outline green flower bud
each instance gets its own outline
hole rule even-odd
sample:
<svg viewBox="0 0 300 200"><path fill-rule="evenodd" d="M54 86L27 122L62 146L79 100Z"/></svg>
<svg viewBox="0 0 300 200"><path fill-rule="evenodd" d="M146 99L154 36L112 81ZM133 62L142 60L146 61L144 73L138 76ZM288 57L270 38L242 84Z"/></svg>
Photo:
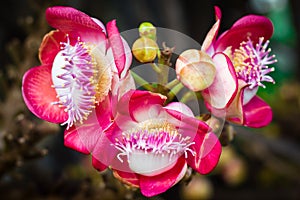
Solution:
<svg viewBox="0 0 300 200"><path fill-rule="evenodd" d="M157 43L153 40L146 37L141 37L135 41L132 47L132 52L135 58L140 62L144 63L148 62L152 62L156 57L157 55L158 47Z"/></svg>
<svg viewBox="0 0 300 200"><path fill-rule="evenodd" d="M156 41L156 28L151 24L153 23L148 22L144 22L140 24L139 29L139 33L140 37L146 37L151 39L155 41Z"/></svg>

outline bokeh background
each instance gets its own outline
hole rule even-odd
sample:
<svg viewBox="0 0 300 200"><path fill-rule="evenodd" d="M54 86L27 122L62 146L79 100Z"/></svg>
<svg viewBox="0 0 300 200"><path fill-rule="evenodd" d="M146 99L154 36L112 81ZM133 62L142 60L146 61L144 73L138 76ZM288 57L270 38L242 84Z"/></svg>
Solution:
<svg viewBox="0 0 300 200"><path fill-rule="evenodd" d="M277 57L278 61L274 66L277 70L271 74L276 81L276 85L268 84L266 89L259 90L259 95L267 101L273 109L274 114L272 123L267 127L260 129L253 129L238 127L228 130L235 135L232 141L224 147L220 162L215 170L207 176L194 175L191 180L187 178L165 193L149 199L170 200L181 199L185 200L196 199L300 199L300 65L299 60L300 4L298 0L188 0L183 1L175 0L150 0L107 1L101 0L12 0L0 2L0 165L0 199L117 199L148 199L140 195L138 191L129 190L113 178L109 170L100 174L90 166L90 158L67 148L63 146L63 130L59 125L51 124L38 119L29 112L24 103L21 94L21 87L22 77L25 71L34 66L39 65L38 54L38 49L43 36L52 28L48 26L44 14L45 10L48 6L65 5L74 7L105 22L116 18L120 31L136 28L142 21L149 21L159 27L163 27L181 32L201 43L207 32L214 23L214 4L221 8L223 15L220 32L226 30L239 18L249 13L264 15L270 18L274 22L275 31L270 44L272 51Z"/></svg>

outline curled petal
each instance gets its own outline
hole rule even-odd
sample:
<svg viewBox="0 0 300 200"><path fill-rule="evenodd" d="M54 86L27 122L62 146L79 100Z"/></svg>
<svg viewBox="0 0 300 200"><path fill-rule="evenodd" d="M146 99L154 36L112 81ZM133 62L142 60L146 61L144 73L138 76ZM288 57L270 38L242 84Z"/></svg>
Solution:
<svg viewBox="0 0 300 200"><path fill-rule="evenodd" d="M153 176L144 176L140 175L140 185L141 193L146 196L149 197L157 195L164 192L174 185L180 180L182 179L187 169L187 165L185 159L182 157L180 157L177 162L175 166L171 169L159 175Z"/></svg>
<svg viewBox="0 0 300 200"><path fill-rule="evenodd" d="M74 126L73 126L70 128L65 130L64 135L64 145L67 147L82 153L85 154L90 154L90 151L86 145L85 142L83 142L80 136L77 131L76 127Z"/></svg>
<svg viewBox="0 0 300 200"><path fill-rule="evenodd" d="M66 41L66 34L63 33L57 30L53 31L52 31L45 35L39 49L39 58L42 64L49 64L53 63L54 59L59 51L62 49L60 49L61 45L60 42L65 41Z"/></svg>
<svg viewBox="0 0 300 200"><path fill-rule="evenodd" d="M119 100L123 95L124 94L130 90L132 90L136 88L134 80L131 74L128 70L127 73L124 77L120 78L118 74L113 74L112 81L112 86L111 88L112 94L115 98L115 100Z"/></svg>
<svg viewBox="0 0 300 200"><path fill-rule="evenodd" d="M124 48L125 60L124 67L120 74L120 78L123 79L128 73L128 71L131 65L132 61L132 56L131 49L126 41L123 37L121 37L123 44Z"/></svg>
<svg viewBox="0 0 300 200"><path fill-rule="evenodd" d="M93 156L92 157L92 164L94 168L101 172L102 170L103 172L106 168L107 170L107 166L100 161L96 158Z"/></svg>
<svg viewBox="0 0 300 200"><path fill-rule="evenodd" d="M239 79L238 82L238 89L236 94L233 100L232 101L226 108L222 109L218 109L213 107L207 102L205 102L205 104L207 108L213 115L218 117L225 118L229 121L239 125L243 124L243 104L244 94L244 90L247 85L244 81Z"/></svg>
<svg viewBox="0 0 300 200"><path fill-rule="evenodd" d="M188 115L182 114L182 113L172 109L168 109L168 107L165 108L166 112L172 117L168 117L168 121L175 125L180 133L185 136L189 136L190 138L194 139L195 135L197 135L197 133L202 134L204 134L210 131L210 127L205 123L203 121L199 120L194 117L186 116Z"/></svg>
<svg viewBox="0 0 300 200"><path fill-rule="evenodd" d="M217 137L214 133L211 132L207 134L197 134L194 140L195 144L191 147L197 155L192 155L189 151L187 161L189 166L190 166L195 170L201 174L206 174L212 171L216 166L219 160L221 154L222 148L220 143Z"/></svg>
<svg viewBox="0 0 300 200"><path fill-rule="evenodd" d="M78 123L74 125L69 129L65 130L64 137L64 142L65 146L85 154L93 153L95 150L95 146L100 144L98 142L104 139L108 141L105 137L104 131L110 127L112 123L112 118L109 98L106 98L104 101L96 105L95 111L91 113L87 119L86 119L84 124Z"/></svg>
<svg viewBox="0 0 300 200"><path fill-rule="evenodd" d="M171 102L173 103L169 103L166 107L165 105L165 109L172 110L185 114L185 115L190 117L194 117L194 115L192 111L187 105L180 102Z"/></svg>
<svg viewBox="0 0 300 200"><path fill-rule="evenodd" d="M257 96L255 96L255 97L251 99L249 103L248 103L243 107L244 115L244 125L249 127L256 128L260 128L265 126L269 124L272 120L272 110L270 106L260 98Z"/></svg>
<svg viewBox="0 0 300 200"><path fill-rule="evenodd" d="M213 60L215 63L216 70L217 72L214 80L212 84L206 89L202 91L203 98L204 98L206 102L207 102L213 107L217 109L222 109L230 105L230 104L233 100L237 92L238 86L237 78L236 76L234 67L229 57L222 53L218 53L214 55Z"/></svg>
<svg viewBox="0 0 300 200"><path fill-rule="evenodd" d="M59 101L55 90L52 86L53 85L51 77L51 65L45 65L32 68L25 73L23 77L22 90L23 97L28 109L38 117L44 120L54 123L62 123L66 121L68 117L68 113L64 111L64 108L54 103Z"/></svg>
<svg viewBox="0 0 300 200"><path fill-rule="evenodd" d="M143 115L143 113L147 112L149 107L154 105L158 106L159 105L163 105L166 99L166 97L160 94L147 91L135 90L131 90L124 94L123 96L120 100L117 106L117 108L118 112L128 116L131 116L135 121L142 120L144 119ZM139 117L142 117L143 119L139 119Z"/></svg>
<svg viewBox="0 0 300 200"><path fill-rule="evenodd" d="M219 7L215 6L216 23L215 21L215 23L206 36L201 48L201 50L207 52L208 54L212 54L214 52L212 48L213 48L213 44L214 44L217 37L220 25L221 17L221 9L220 11Z"/></svg>
<svg viewBox="0 0 300 200"><path fill-rule="evenodd" d="M49 24L53 27L63 32L76 37L80 36L83 41L104 41L106 37L105 32L101 26L97 23L91 17L86 14L71 7L57 6L47 8L46 13L46 18Z"/></svg>
<svg viewBox="0 0 300 200"><path fill-rule="evenodd" d="M103 130L100 128L99 123L94 112L90 114L88 119L86 120L84 124L78 124L74 125L70 128L65 130L64 137L64 145L70 148L83 153L88 154L93 152L96 144L101 138L101 134L103 134Z"/></svg>
<svg viewBox="0 0 300 200"><path fill-rule="evenodd" d="M239 47L241 42L247 40L249 36L254 43L254 44L257 43L260 37L264 37L266 41L267 40L272 36L273 32L273 25L272 23L267 17L254 15L248 15L246 16L241 18L233 24L233 25L229 30L225 32L220 36L216 42L215 47L218 51L224 51L227 47L231 46L233 50Z"/></svg>
<svg viewBox="0 0 300 200"><path fill-rule="evenodd" d="M106 26L107 28L108 37L110 45L110 46L112 49L114 59L118 72L119 76L121 74L125 67L126 59L125 48L123 44L123 41L116 25L116 20L111 20L113 21L108 22Z"/></svg>

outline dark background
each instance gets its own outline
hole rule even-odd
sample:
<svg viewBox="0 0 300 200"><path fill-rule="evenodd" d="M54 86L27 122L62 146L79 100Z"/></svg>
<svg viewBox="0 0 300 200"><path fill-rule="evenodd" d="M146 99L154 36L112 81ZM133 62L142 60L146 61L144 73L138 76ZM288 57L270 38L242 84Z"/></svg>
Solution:
<svg viewBox="0 0 300 200"><path fill-rule="evenodd" d="M175 30L184 33L201 44L206 34L215 21L214 14L214 5L218 5L222 11L221 32L225 31L238 19L247 14L258 14L267 16L273 21L275 29L270 46L279 61L274 66L277 70L271 74L276 81L275 85L268 84L267 89L259 91L259 95L263 98L272 106L274 114L272 123L267 127L260 129L251 129L239 127L235 127L236 136L229 145L223 147L223 152L221 160L217 168L210 174L206 176L196 175L188 185L184 181L178 184L167 192L152 199L300 199L300 173L300 86L299 79L300 75L299 56L300 6L298 0L211 0L191 1L168 0L162 1L154 0L150 1L142 0L121 1L113 0L109 1L75 0L13 0L0 2L0 160L0 199L146 199L137 192L133 192L127 189L112 177L109 171L100 174L91 167L90 158L68 149L63 146L63 131L59 126L43 122L31 114L23 103L21 92L21 83L24 72L34 66L39 65L38 54L38 49L43 36L52 28L47 25L44 14L45 9L49 6L60 5L66 5L74 7L106 23L110 20L116 19L120 31L136 28L142 21L150 21L156 26Z"/></svg>

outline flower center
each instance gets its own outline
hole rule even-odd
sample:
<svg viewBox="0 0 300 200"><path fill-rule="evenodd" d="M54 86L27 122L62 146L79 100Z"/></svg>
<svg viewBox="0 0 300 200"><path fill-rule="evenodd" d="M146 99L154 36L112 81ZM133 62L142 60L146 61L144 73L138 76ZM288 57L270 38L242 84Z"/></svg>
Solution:
<svg viewBox="0 0 300 200"><path fill-rule="evenodd" d="M120 161L123 162L122 156L127 156L127 160L129 164L130 169L137 173L142 174L148 176L153 176L161 173L166 171L170 169L175 165L177 160L183 153L187 156L187 152L195 153L189 147L195 143L190 141L190 137L184 137L180 134L178 132L174 125L171 124L165 120L161 119L152 119L140 123L137 127L133 129L122 133L122 137L121 140L116 139L114 146L121 152L117 156Z"/></svg>
<svg viewBox="0 0 300 200"><path fill-rule="evenodd" d="M62 125L67 124L67 129L73 125L77 121L81 122L91 113L96 101L96 97L95 97L97 86L96 76L97 72L96 67L96 63L90 53L90 51L85 44L79 39L73 47L70 43L68 35L67 37L67 42L62 42L61 50L56 56L53 63L52 72L52 76L53 86L57 92L58 102L53 102L54 104L58 104L65 108L65 110L68 114L68 118Z"/></svg>
<svg viewBox="0 0 300 200"><path fill-rule="evenodd" d="M261 82L268 82L275 83L272 77L266 74L274 71L274 67L270 68L267 66L276 62L275 55L269 55L272 49L268 48L269 43L268 39L265 43L263 37L261 37L255 47L253 44L253 41L248 37L248 41L244 41L241 43L239 48L234 50L233 57L233 63L236 71L237 77L245 81L249 86L249 90L259 86L265 88L265 85Z"/></svg>

